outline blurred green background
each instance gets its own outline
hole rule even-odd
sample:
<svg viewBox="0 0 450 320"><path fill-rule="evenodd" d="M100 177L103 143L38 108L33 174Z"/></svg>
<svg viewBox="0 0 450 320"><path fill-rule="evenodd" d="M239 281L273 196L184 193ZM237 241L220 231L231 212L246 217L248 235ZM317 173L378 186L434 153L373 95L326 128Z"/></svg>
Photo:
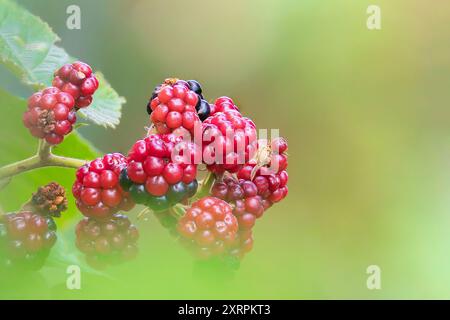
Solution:
<svg viewBox="0 0 450 320"><path fill-rule="evenodd" d="M21 296L45 298L251 298L294 299L339 298L450 298L450 41L450 4L442 1L291 0L167 1L162 0L50 1L22 0L18 2L48 23L62 39L60 45L73 55L102 71L115 89L127 99L120 126L115 130L92 126L80 128L81 133L103 152L117 151L126 152L132 143L145 133L144 128L148 123L145 106L154 86L169 76L200 80L210 101L223 94L233 97L246 115L252 118L260 128L278 128L289 143L289 196L265 214L255 227L255 246L234 276L222 281L210 276L193 276L193 260L153 218L137 222L141 230L140 255L136 261L108 269L108 278L91 275L82 278L82 291L64 290L65 270L55 271L52 289L42 294L26 285L22 291L3 287L2 297ZM371 3L381 6L382 30L371 31L366 28L366 9ZM366 268L373 264L381 266L382 289L370 291L366 286ZM82 30L68 30L66 9L72 3L81 7ZM5 72L1 85L12 92L26 97L30 92L9 79ZM45 287L47 279L42 278L36 288Z"/></svg>

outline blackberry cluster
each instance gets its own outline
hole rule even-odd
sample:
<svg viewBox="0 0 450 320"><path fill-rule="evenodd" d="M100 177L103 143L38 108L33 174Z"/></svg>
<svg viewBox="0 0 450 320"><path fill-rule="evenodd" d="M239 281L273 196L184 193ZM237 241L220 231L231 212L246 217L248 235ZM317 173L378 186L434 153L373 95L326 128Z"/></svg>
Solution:
<svg viewBox="0 0 450 320"><path fill-rule="evenodd" d="M222 255L234 245L238 231L238 222L235 216L233 215L231 206L226 202L220 199L213 197L205 197L193 203L193 204L180 219L178 223L177 229L181 237L180 239L183 244L193 251L198 258L205 259Z"/></svg>
<svg viewBox="0 0 450 320"><path fill-rule="evenodd" d="M172 134L153 134L142 140L138 140L131 149L128 155L128 164L125 169L121 171L120 180L121 187L128 192L136 203L143 204L156 211L162 211L167 209L171 206L193 196L196 192L198 185L196 178L197 171L197 167L194 163L195 158L199 158L198 149L193 143L184 141L183 137Z"/></svg>
<svg viewBox="0 0 450 320"><path fill-rule="evenodd" d="M76 180L72 188L72 192L76 200L76 204L78 208L85 216L100 219L105 219L118 212L119 210L128 211L134 207L134 203L127 192L122 189L119 183L119 176L122 169L126 167L127 161L125 157L119 153L107 154L101 158L96 159L79 168L76 173Z"/></svg>
<svg viewBox="0 0 450 320"><path fill-rule="evenodd" d="M55 87L49 87L32 95L28 100L28 108L23 117L23 123L29 130L31 134L37 138L44 139L51 145L55 145L61 143L66 135L72 131L73 125L76 121L76 115L74 109L75 100L70 94L61 91Z"/></svg>
<svg viewBox="0 0 450 320"><path fill-rule="evenodd" d="M98 89L99 83L92 71L91 67L83 62L78 61L71 64L65 64L55 72L52 84L55 87L59 88L61 91L69 93L75 100L75 104L77 109L89 106L92 102L92 96L97 89Z"/></svg>
<svg viewBox="0 0 450 320"><path fill-rule="evenodd" d="M4 268L17 267L23 269L39 270L45 262L51 248L55 245L56 240L56 225L51 217L46 218L36 213L28 211L7 214L0 217L0 266Z"/></svg>
<svg viewBox="0 0 450 320"><path fill-rule="evenodd" d="M92 101L92 96L97 89L99 84L97 79L92 73L91 67L82 62L76 62L72 64L66 64L56 71L52 84L53 86L32 94L28 100L28 107L23 116L23 122L33 136L40 139L45 139L48 144L53 145L59 144L64 140L64 136L68 135L72 130L77 119L76 112L79 108L87 107Z"/></svg>
<svg viewBox="0 0 450 320"><path fill-rule="evenodd" d="M67 204L66 191L62 186L55 182L52 182L44 186L38 188L37 192L33 193L30 205L42 215L46 216L47 215L54 217L60 217L62 212L67 209Z"/></svg>
<svg viewBox="0 0 450 320"><path fill-rule="evenodd" d="M79 250L85 254L87 262L93 267L98 269L102 269L111 264L117 264L121 262L133 259L138 254L138 248L136 243L139 237L138 229L131 223L127 216L120 214L115 214L105 220L99 220L91 218L85 218L79 222L76 228L76 244Z"/></svg>

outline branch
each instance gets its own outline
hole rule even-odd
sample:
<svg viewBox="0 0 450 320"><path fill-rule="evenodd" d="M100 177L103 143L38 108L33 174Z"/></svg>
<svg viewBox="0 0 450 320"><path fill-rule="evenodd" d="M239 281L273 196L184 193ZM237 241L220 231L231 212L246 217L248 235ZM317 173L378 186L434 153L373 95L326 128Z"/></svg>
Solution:
<svg viewBox="0 0 450 320"><path fill-rule="evenodd" d="M216 179L216 177L214 173L209 172L208 174L202 181L197 192L194 197L195 199L199 199L209 194L210 190Z"/></svg>
<svg viewBox="0 0 450 320"><path fill-rule="evenodd" d="M78 168L86 163L86 161L80 159L58 156L51 153L51 146L41 139L38 146L37 154L29 158L10 164L0 168L0 180L14 176L19 174L25 172L38 168L45 167L50 167L54 166L59 167Z"/></svg>

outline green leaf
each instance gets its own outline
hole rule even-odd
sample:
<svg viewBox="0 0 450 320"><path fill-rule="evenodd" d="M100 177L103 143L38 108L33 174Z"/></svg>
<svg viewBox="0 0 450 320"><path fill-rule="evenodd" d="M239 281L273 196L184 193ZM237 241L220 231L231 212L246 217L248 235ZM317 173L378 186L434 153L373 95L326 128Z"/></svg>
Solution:
<svg viewBox="0 0 450 320"><path fill-rule="evenodd" d="M59 38L46 23L26 10L9 0L0 0L0 59L11 71L21 78L24 83L36 89L51 86L54 71L64 64L73 62L77 59L72 58L61 48L55 45ZM99 88L94 95L92 104L81 111L82 115L96 124L113 128L118 125L120 121L122 104L126 103L125 99L117 94L100 73L95 73L99 80Z"/></svg>
<svg viewBox="0 0 450 320"><path fill-rule="evenodd" d="M38 75L42 77L42 71L36 74L35 70L39 68L46 59L46 58L52 51L53 44L60 39L52 31L50 27L40 19L26 11L13 2L8 0L0 0L0 6L2 9L0 12L0 56L3 62L14 71L22 77L23 81L29 84L37 85L48 83L49 78L45 79L39 78Z"/></svg>
<svg viewBox="0 0 450 320"><path fill-rule="evenodd" d="M100 73L96 73L97 78L102 85L99 88L95 93L93 97L93 103L89 107L78 110L86 118L99 125L114 127L120 123L121 110L122 106L126 101L124 98L119 96L116 91L114 91L104 78L104 76Z"/></svg>
<svg viewBox="0 0 450 320"><path fill-rule="evenodd" d="M39 186L55 181L65 187L68 200L68 210L63 213L61 218L55 219L58 226L58 245L54 247L48 260L49 264L65 265L76 264L83 266L83 270L89 272L90 268L84 265L72 243L75 224L83 217L77 209L71 192L71 188L75 177L75 169L54 167L40 168L14 176L4 188L0 190L0 207L2 212L10 212L17 211L31 196ZM0 117L0 149L2 153L0 160L0 166L14 162L31 156L35 153L38 143L37 139L33 138L22 123L22 115L26 108L26 101L0 90L0 106L4 116ZM76 131L66 137L62 144L53 149L56 154L90 160L98 157L98 152L83 138ZM68 244L70 238L70 251Z"/></svg>

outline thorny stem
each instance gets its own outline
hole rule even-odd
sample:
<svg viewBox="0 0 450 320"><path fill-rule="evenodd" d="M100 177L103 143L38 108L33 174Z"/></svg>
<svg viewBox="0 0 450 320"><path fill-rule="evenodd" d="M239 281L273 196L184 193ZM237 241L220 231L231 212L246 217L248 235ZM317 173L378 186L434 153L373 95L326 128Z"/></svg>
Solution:
<svg viewBox="0 0 450 320"><path fill-rule="evenodd" d="M43 140L40 140L37 151L35 155L29 158L15 162L0 168L0 180L14 176L37 168L54 166L59 167L73 168L77 168L85 164L87 162L81 159L65 157L54 155L51 151L52 147L47 143Z"/></svg>

